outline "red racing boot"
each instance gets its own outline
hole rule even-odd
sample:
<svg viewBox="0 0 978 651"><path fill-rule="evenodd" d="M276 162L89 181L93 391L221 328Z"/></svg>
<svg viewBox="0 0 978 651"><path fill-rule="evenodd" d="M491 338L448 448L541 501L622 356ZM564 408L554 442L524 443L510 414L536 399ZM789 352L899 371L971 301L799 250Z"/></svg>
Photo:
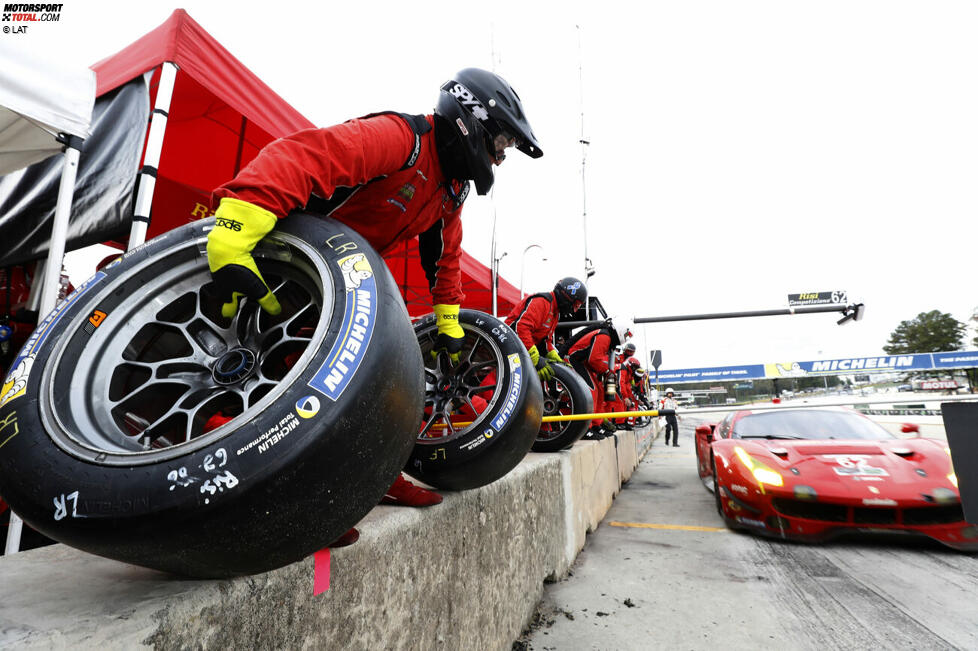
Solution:
<svg viewBox="0 0 978 651"><path fill-rule="evenodd" d="M440 494L419 487L410 482L401 473L395 480L381 500L381 504L420 507L430 506L441 503L443 499Z"/></svg>

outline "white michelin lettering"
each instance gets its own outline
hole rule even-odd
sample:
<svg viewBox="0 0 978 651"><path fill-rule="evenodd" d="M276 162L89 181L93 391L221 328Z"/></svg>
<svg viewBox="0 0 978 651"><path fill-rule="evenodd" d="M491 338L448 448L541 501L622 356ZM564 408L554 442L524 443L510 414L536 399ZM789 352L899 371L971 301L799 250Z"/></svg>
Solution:
<svg viewBox="0 0 978 651"><path fill-rule="evenodd" d="M272 428L267 432L268 436L263 438L261 443L258 444L259 454L262 454L286 438L291 432L297 428L300 422L295 414L290 412Z"/></svg>

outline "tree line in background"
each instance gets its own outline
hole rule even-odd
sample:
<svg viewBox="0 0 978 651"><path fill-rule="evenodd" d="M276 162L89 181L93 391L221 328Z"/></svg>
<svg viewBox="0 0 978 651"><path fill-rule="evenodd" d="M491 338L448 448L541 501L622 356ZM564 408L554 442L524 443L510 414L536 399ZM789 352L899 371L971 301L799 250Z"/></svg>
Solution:
<svg viewBox="0 0 978 651"><path fill-rule="evenodd" d="M902 321L891 334L887 344L882 349L888 354L904 354L954 351L964 349L968 324L955 319L951 314L933 310L919 314L914 319ZM978 369L965 369L971 391L978 389ZM978 327L978 308L975 308L969 320ZM973 347L978 348L978 334L969 342Z"/></svg>

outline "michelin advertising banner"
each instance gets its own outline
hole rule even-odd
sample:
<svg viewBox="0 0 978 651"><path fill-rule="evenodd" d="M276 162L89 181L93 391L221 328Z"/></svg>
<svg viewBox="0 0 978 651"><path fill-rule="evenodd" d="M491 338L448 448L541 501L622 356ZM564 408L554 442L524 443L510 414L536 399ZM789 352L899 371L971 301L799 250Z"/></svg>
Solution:
<svg viewBox="0 0 978 651"><path fill-rule="evenodd" d="M928 370L978 367L978 351L962 351L958 352L894 355L809 361L667 370L658 370L659 383L671 383L750 380L832 375L852 373L875 373L891 371L921 371Z"/></svg>

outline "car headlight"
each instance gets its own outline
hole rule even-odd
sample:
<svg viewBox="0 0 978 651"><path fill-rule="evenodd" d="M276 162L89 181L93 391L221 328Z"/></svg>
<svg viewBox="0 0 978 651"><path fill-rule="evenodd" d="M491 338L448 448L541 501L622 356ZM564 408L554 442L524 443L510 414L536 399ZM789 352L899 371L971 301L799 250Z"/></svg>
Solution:
<svg viewBox="0 0 978 651"><path fill-rule="evenodd" d="M741 461L750 471L759 484L763 485L765 484L779 487L784 485L784 481L781 474L756 462L743 448L736 446L735 453Z"/></svg>
<svg viewBox="0 0 978 651"><path fill-rule="evenodd" d="M775 471L764 467L757 467L752 470L753 475L760 483L775 486L783 486L783 477Z"/></svg>
<svg viewBox="0 0 978 651"><path fill-rule="evenodd" d="M947 475L947 478L952 485L956 488L958 488L958 481L955 473L951 471L951 473Z"/></svg>

